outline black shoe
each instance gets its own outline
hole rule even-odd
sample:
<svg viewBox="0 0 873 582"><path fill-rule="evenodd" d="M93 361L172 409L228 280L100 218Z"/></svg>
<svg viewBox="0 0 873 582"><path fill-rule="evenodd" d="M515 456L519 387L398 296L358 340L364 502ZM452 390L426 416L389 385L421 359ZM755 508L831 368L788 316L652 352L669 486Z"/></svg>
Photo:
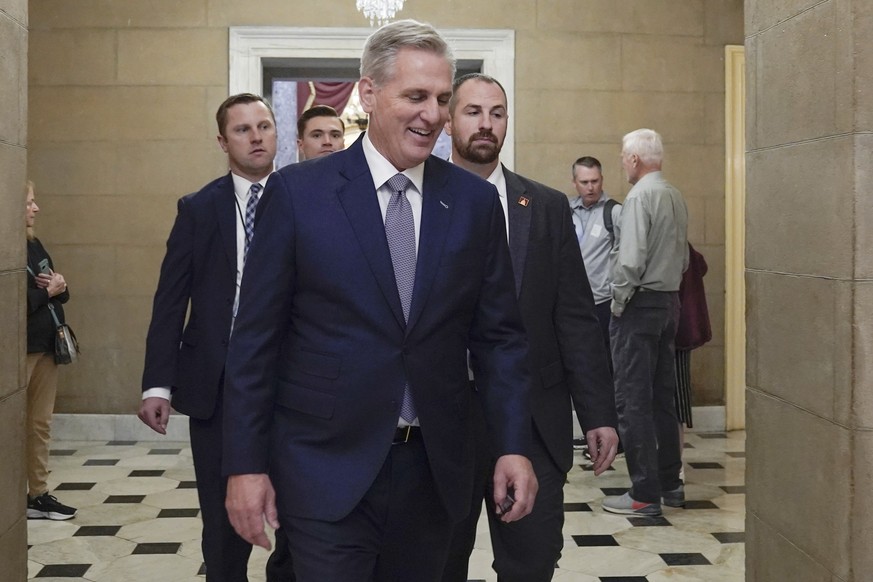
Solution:
<svg viewBox="0 0 873 582"><path fill-rule="evenodd" d="M671 491L662 491L661 504L670 507L677 508L681 508L685 507L685 497L684 484L681 484L678 488Z"/></svg>
<svg viewBox="0 0 873 582"><path fill-rule="evenodd" d="M28 497L27 504L27 519L36 519L67 520L73 518L77 512L76 508L70 507L62 504L53 496L47 492L39 496L32 498Z"/></svg>

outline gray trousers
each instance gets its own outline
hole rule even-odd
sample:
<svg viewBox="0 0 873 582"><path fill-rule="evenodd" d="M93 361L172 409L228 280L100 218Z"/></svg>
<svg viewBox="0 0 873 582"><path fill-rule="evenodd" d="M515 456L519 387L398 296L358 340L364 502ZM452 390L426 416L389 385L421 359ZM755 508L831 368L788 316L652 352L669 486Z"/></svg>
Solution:
<svg viewBox="0 0 873 582"><path fill-rule="evenodd" d="M680 486L681 453L679 447L678 421L674 402L675 382L674 346L679 314L679 301L677 292L637 291L626 307L621 317L611 317L610 334L620 438L624 446L628 468L632 482L631 497L638 502L659 503L662 491L673 490Z"/></svg>

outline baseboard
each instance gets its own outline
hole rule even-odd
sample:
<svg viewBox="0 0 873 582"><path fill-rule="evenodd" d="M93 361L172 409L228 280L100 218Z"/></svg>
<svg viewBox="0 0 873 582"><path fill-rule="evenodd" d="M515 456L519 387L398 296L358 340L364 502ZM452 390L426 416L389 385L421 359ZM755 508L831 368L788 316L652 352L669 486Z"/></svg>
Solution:
<svg viewBox="0 0 873 582"><path fill-rule="evenodd" d="M692 408L692 415L694 427L688 432L697 433L725 432L726 424L726 415L724 406L699 406ZM574 438L578 439L582 437L582 431L576 419L576 415L574 410Z"/></svg>
<svg viewBox="0 0 873 582"><path fill-rule="evenodd" d="M174 441L187 442L189 438L189 422L185 415L171 414L167 427L167 435L158 434L141 422L136 415L106 414L54 414L52 424L52 439L66 441Z"/></svg>

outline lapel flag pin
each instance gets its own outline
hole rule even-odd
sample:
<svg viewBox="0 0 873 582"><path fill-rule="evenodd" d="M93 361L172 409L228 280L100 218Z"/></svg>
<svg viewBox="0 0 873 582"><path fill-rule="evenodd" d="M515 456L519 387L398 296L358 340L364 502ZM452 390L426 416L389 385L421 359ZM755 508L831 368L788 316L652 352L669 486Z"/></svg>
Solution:
<svg viewBox="0 0 873 582"><path fill-rule="evenodd" d="M441 201L440 200L440 204L446 209L450 208L449 207L445 202Z"/></svg>
<svg viewBox="0 0 873 582"><path fill-rule="evenodd" d="M520 196L518 200L518 204L524 207L527 207L530 203L530 199L524 196Z"/></svg>

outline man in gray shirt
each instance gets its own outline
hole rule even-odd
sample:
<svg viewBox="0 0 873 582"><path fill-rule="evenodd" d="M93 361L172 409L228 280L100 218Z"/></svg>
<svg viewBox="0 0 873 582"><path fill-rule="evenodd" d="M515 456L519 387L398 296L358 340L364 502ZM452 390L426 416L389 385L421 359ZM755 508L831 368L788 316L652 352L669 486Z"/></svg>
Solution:
<svg viewBox="0 0 873 582"><path fill-rule="evenodd" d="M613 226L617 223L622 206L612 199L603 191L602 165L599 160L591 156L584 156L576 160L572 166L573 185L579 196L568 201L573 212L572 218L595 304L594 311L600 323L606 347L609 352L610 301L612 297L610 282L610 254L614 244Z"/></svg>
<svg viewBox="0 0 873 582"><path fill-rule="evenodd" d="M632 487L625 495L606 497L602 504L604 510L614 513L647 516L661 515L661 503L674 507L684 506L684 487L679 475L681 464L674 397L675 383L674 345L679 313L678 289L689 260L687 238L688 211L681 193L661 176L663 149L660 135L649 129L640 129L623 136L622 163L629 182L633 185L625 201L616 229L616 244L613 250L612 292L610 331L620 437L624 446Z"/></svg>

